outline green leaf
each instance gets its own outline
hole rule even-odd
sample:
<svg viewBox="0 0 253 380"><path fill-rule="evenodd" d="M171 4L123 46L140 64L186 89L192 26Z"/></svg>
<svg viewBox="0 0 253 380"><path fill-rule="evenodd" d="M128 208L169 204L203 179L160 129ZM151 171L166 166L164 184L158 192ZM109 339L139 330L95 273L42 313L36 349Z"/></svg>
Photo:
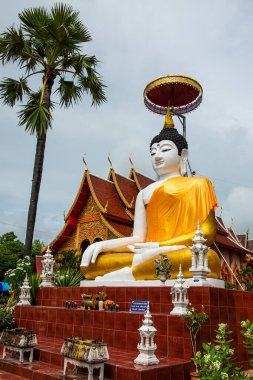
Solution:
<svg viewBox="0 0 253 380"><path fill-rule="evenodd" d="M84 75L84 71L85 69L85 74L87 69L91 68L95 68L96 64L97 65L98 61L95 56L91 56L78 54L74 54L73 56L67 57L63 60L61 61L60 68L63 71L67 69L73 69L75 73L74 75Z"/></svg>
<svg viewBox="0 0 253 380"><path fill-rule="evenodd" d="M19 125L24 125L26 131L30 132L30 134L36 134L39 138L46 133L49 127L51 127L52 115L50 111L53 107L53 104L51 103L49 108L44 103L40 104L41 91L30 94L27 104L22 106L22 110L18 112L19 118L20 118Z"/></svg>
<svg viewBox="0 0 253 380"><path fill-rule="evenodd" d="M25 33L30 36L31 39L35 39L40 40L44 39L48 34L47 28L49 27L50 22L50 18L48 13L45 7L35 7L33 8L26 9L21 13L19 14L19 18L21 21L21 27L24 32Z"/></svg>
<svg viewBox="0 0 253 380"><path fill-rule="evenodd" d="M86 76L79 76L78 81L79 86L81 87L83 92L86 92L90 94L92 98L92 106L95 106L100 105L104 102L106 102L106 98L104 90L105 86L106 87L103 83L101 78L94 70L90 69L87 70L88 75Z"/></svg>
<svg viewBox="0 0 253 380"><path fill-rule="evenodd" d="M21 55L22 57L23 52L26 42L22 32L21 28L17 29L13 26L9 28L8 27L7 31L2 34L1 33L0 44L0 60L1 60L3 64L10 62L14 62L18 60L19 62Z"/></svg>
<svg viewBox="0 0 253 380"><path fill-rule="evenodd" d="M63 106L67 108L67 107L72 106L82 100L82 91L81 87L75 85L73 81L68 81L61 78L59 84L60 84L58 88L57 88L55 92L59 94L60 100L60 106L63 107Z"/></svg>
<svg viewBox="0 0 253 380"><path fill-rule="evenodd" d="M21 77L19 81L11 78L3 78L5 79L1 82L0 83L0 97L3 101L3 103L12 107L14 106L17 101L22 101L24 94L28 94L30 93L30 89L27 84L27 80L26 80L22 78Z"/></svg>

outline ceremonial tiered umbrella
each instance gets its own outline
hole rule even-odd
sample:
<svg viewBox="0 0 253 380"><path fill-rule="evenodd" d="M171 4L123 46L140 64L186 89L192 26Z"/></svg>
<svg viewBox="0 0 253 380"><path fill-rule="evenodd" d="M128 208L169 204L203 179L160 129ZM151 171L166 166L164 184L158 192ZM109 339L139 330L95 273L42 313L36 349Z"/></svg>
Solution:
<svg viewBox="0 0 253 380"><path fill-rule="evenodd" d="M203 91L201 86L195 79L180 75L166 75L158 78L149 83L144 90L144 102L147 108L151 111L165 116L169 106L172 115L177 115L179 116L194 110L201 104Z"/></svg>
<svg viewBox="0 0 253 380"><path fill-rule="evenodd" d="M183 127L183 134L186 138L186 120L184 114L185 114L194 110L199 106L202 101L203 90L200 84L195 80L189 77L180 75L168 75L159 77L148 84L144 90L144 104L150 111L162 115L170 114L178 116L179 119ZM189 161L188 162L189 168L192 175L196 174L191 169Z"/></svg>

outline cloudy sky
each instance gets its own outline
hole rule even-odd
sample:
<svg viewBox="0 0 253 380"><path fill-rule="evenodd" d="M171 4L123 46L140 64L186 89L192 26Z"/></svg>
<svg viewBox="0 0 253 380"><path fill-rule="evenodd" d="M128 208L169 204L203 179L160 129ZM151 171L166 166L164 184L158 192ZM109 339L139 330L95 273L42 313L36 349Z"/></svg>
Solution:
<svg viewBox="0 0 253 380"><path fill-rule="evenodd" d="M253 77L252 73L253 61L252 33L253 2L249 0L155 0L68 0L69 4L80 11L80 16L94 39L84 46L84 52L96 55L100 62L99 70L107 86L107 103L98 109L90 108L90 98L85 98L81 104L68 110L56 109L54 113L53 129L48 133L43 176L36 223L35 236L46 243L53 239L63 225L63 212L69 209L78 189L84 168L82 158L85 152L90 173L106 178L109 168L107 158L109 153L116 172L128 176L130 168L128 158L131 153L136 170L153 177L149 156L149 141L162 128L163 118L148 111L143 104L143 91L147 83L159 76L176 73L193 77L202 85L204 93L203 102L197 110L187 116L187 137L189 144L191 165L198 175L209 177L214 184L225 222L230 226L232 217L236 232L245 232L249 226L253 238L253 177L252 173L253 151ZM18 127L17 108L11 109L1 105L0 174L1 178L0 195L0 234L14 230L20 239L24 239L36 140L25 132L22 127ZM50 7L55 1L11 0L5 3L5 10L0 15L0 32L18 21L18 13L25 8L41 5ZM19 77L20 73L14 65L1 68L1 78L5 76ZM176 120L176 126L181 130L180 124Z"/></svg>

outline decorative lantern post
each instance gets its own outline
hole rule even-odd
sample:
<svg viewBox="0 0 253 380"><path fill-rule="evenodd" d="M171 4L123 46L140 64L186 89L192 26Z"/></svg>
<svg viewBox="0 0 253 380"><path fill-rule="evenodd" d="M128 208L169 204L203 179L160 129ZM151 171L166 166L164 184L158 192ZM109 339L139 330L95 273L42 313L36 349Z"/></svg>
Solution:
<svg viewBox="0 0 253 380"><path fill-rule="evenodd" d="M172 294L172 302L174 306L173 310L170 313L170 315L174 315L178 316L187 315L189 314L188 307L189 301L187 292L188 288L188 287L185 283L185 282L181 268L181 264L180 263L179 272L177 278L173 286L170 294Z"/></svg>
<svg viewBox="0 0 253 380"><path fill-rule="evenodd" d="M52 256L51 252L49 245L46 252L42 259L42 268L43 266L41 277L41 282L40 287L54 287L55 285L52 278L53 274L54 262L53 254Z"/></svg>
<svg viewBox="0 0 253 380"><path fill-rule="evenodd" d="M19 305L31 305L31 301L30 303L31 297L30 292L31 286L30 288L27 276L27 272L26 275L26 276L20 289L21 290L19 300L20 301L16 304Z"/></svg>
<svg viewBox="0 0 253 380"><path fill-rule="evenodd" d="M136 359L134 361L135 364L146 365L151 365L158 364L159 360L158 359L154 353L157 347L157 346L154 342L154 337L156 333L156 329L153 325L152 317L150 313L149 306L148 304L147 311L144 316L143 325L138 329L140 333L141 341L142 342L138 343L137 347L140 353Z"/></svg>
<svg viewBox="0 0 253 380"><path fill-rule="evenodd" d="M204 244L207 240L203 236L200 225L198 221L197 228L194 238L192 240L194 244L190 247L192 254L192 266L188 269L193 275L193 285L202 286L211 286L207 280L207 276L210 271L208 264L208 256L207 256L209 248L208 246Z"/></svg>

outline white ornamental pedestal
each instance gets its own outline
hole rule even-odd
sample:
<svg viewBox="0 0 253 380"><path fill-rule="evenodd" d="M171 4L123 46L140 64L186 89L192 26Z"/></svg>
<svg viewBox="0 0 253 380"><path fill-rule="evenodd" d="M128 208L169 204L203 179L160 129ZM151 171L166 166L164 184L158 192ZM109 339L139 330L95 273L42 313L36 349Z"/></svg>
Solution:
<svg viewBox="0 0 253 380"><path fill-rule="evenodd" d="M138 343L137 347L140 353L136 359L134 361L135 364L144 365L154 365L159 363L158 359L154 353L157 347L157 346L154 342L154 337L156 333L156 329L153 325L152 317L149 310L149 306L148 304L147 311L144 316L143 325L138 329L140 333L141 341L142 342Z"/></svg>
<svg viewBox="0 0 253 380"><path fill-rule="evenodd" d="M200 228L200 225L198 221L196 233L195 231L195 236L192 240L194 244L190 247L192 254L192 265L189 269L193 276L193 278L190 283L190 286L213 286L208 282L207 277L208 273L211 271L208 266L208 256L207 256L209 248L208 246L204 244L206 241Z"/></svg>
<svg viewBox="0 0 253 380"><path fill-rule="evenodd" d="M170 315L180 316L189 314L189 310L187 309L189 304L188 293L187 295L188 290L188 286L185 283L185 282L181 268L181 264L180 263L179 272L177 276L177 279L174 284L171 291L172 297L172 302L174 306L173 310L170 313Z"/></svg>
<svg viewBox="0 0 253 380"><path fill-rule="evenodd" d="M54 260L53 256L49 247L49 245L46 252L42 259L42 267L43 267L41 276L41 282L40 287L54 287L55 285L53 281L53 276Z"/></svg>
<svg viewBox="0 0 253 380"><path fill-rule="evenodd" d="M20 291L19 303L18 301L17 305L31 305L31 301L30 303L31 297L30 291L31 287L29 285L28 279L26 273L26 276L22 285L20 289L21 293Z"/></svg>

